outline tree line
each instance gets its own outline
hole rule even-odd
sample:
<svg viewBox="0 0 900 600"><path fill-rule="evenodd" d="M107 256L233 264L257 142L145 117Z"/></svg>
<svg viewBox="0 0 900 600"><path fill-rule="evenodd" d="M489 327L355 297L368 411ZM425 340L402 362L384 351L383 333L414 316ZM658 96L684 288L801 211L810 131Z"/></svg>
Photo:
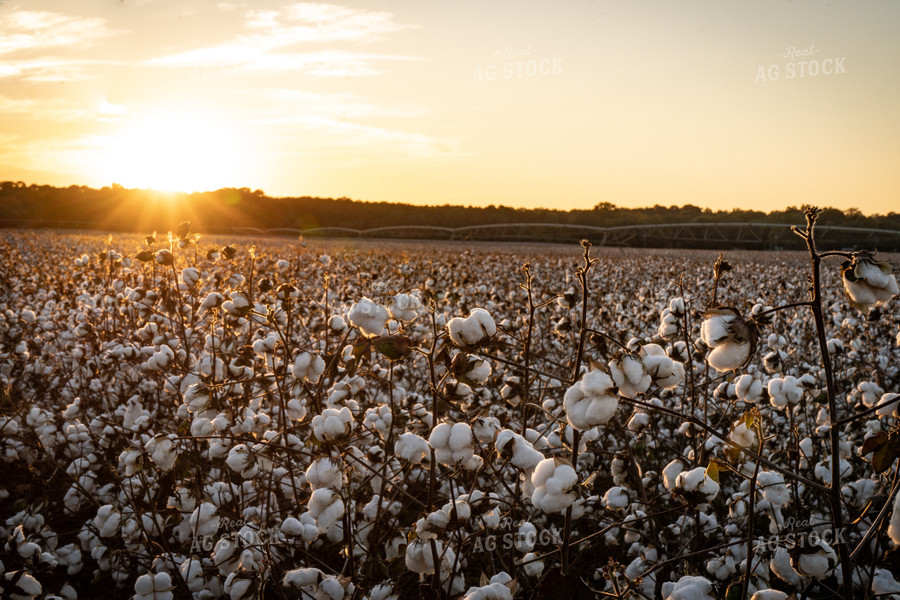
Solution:
<svg viewBox="0 0 900 600"><path fill-rule="evenodd" d="M98 189L85 186L59 187L7 181L0 183L0 227L53 227L137 232L168 231L182 221L191 220L193 230L209 233L227 233L238 227L309 229L319 227L346 227L358 229L392 226L438 226L455 228L474 225L512 223L546 223L603 227L679 223L756 223L803 224L805 206L793 206L769 213L753 210L713 210L692 205L625 208L604 201L589 209L529 209L498 206L475 207L454 205L422 206L397 203L356 201L348 198L292 197L270 197L261 190L245 188L225 188L214 191L185 194L126 188L116 184ZM900 231L900 214L865 215L856 208L847 210L826 209L819 219L822 225L881 229ZM895 236L886 238L891 246L898 244Z"/></svg>

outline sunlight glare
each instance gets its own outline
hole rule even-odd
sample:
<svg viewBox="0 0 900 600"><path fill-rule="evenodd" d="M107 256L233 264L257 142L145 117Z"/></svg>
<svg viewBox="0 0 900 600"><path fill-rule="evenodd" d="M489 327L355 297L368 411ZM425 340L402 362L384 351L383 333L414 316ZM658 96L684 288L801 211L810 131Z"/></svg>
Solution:
<svg viewBox="0 0 900 600"><path fill-rule="evenodd" d="M213 190L225 187L240 187L254 180L247 161L248 147L245 139L233 128L227 127L225 119L215 120L204 115L184 113L153 114L133 122L112 139L109 149L110 155L106 164L107 178L126 187L149 188L165 191L191 192Z"/></svg>

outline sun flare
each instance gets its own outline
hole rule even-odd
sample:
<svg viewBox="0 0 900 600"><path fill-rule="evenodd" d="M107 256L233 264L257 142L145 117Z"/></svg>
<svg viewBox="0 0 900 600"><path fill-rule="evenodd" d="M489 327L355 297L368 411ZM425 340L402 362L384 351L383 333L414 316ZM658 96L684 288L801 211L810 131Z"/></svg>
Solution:
<svg viewBox="0 0 900 600"><path fill-rule="evenodd" d="M108 178L127 187L148 188L166 191L196 192L235 186L240 187L253 180L250 164L247 139L234 128L229 128L226 120L195 113L177 113L173 112L145 116L123 127L111 140L106 168Z"/></svg>

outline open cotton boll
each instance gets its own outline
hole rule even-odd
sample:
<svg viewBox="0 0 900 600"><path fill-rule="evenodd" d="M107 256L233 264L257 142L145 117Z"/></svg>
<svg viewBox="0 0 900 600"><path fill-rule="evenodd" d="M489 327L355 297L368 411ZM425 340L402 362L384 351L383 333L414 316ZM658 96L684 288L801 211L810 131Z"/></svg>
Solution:
<svg viewBox="0 0 900 600"><path fill-rule="evenodd" d="M341 488L343 484L343 472L341 463L338 461L329 457L325 457L314 460L307 469L306 474L306 479L312 490L323 488L331 488L337 490Z"/></svg>
<svg viewBox="0 0 900 600"><path fill-rule="evenodd" d="M608 489L601 501L602 506L610 510L620 510L628 507L630 502L627 488L620 486L615 486Z"/></svg>
<svg viewBox="0 0 900 600"><path fill-rule="evenodd" d="M560 459L549 458L541 461L535 468L530 479L534 488L531 497L532 504L539 509L548 513L554 513L563 511L575 501L577 494L573 489L577 483L577 475L571 465Z"/></svg>
<svg viewBox="0 0 900 600"><path fill-rule="evenodd" d="M325 363L321 356L307 352L302 352L295 360L291 370L293 375L298 379L304 380L314 384L318 382L325 369Z"/></svg>
<svg viewBox="0 0 900 600"><path fill-rule="evenodd" d="M465 318L454 317L447 324L448 332L453 343L458 346L463 347L473 346L482 342L496 334L497 330L494 320L488 311L482 308L471 309L469 316Z"/></svg>
<svg viewBox="0 0 900 600"><path fill-rule="evenodd" d="M683 576L675 583L667 582L663 584L663 595L666 600L715 600L712 583L704 577L698 576Z"/></svg>
<svg viewBox="0 0 900 600"><path fill-rule="evenodd" d="M895 547L900 546L900 493L895 493L891 517L889 522L888 533L890 539Z"/></svg>
<svg viewBox="0 0 900 600"><path fill-rule="evenodd" d="M329 488L320 488L313 491L308 503L308 509L309 513L316 521L320 533L325 534L331 529L344 514L344 504L337 492Z"/></svg>
<svg viewBox="0 0 900 600"><path fill-rule="evenodd" d="M380 335L389 317L387 309L364 296L362 299L352 305L348 315L350 323L360 329L365 335L370 337Z"/></svg>
<svg viewBox="0 0 900 600"><path fill-rule="evenodd" d="M135 582L134 587L135 595L133 600L171 600L173 597L172 591L174 587L171 582L171 578L168 573L161 573L140 575Z"/></svg>
<svg viewBox="0 0 900 600"><path fill-rule="evenodd" d="M392 318L403 323L409 323L416 319L422 307L422 304L418 297L400 292L392 297L388 306L388 310Z"/></svg>
<svg viewBox="0 0 900 600"><path fill-rule="evenodd" d="M395 443L394 450L395 455L414 464L420 464L430 453L430 449L427 441L417 434L410 432L405 432L399 436Z"/></svg>
<svg viewBox="0 0 900 600"><path fill-rule="evenodd" d="M640 353L647 372L655 383L660 387L664 389L674 389L677 385L683 381L685 373L684 365L670 358L662 347L656 344L648 344L643 346Z"/></svg>
<svg viewBox="0 0 900 600"><path fill-rule="evenodd" d="M798 552L791 555L791 564L798 574L807 577L819 579L829 576L834 570L838 562L837 554L829 544L820 539L814 542L811 538L809 544L800 547Z"/></svg>
<svg viewBox="0 0 900 600"><path fill-rule="evenodd" d="M341 409L331 408L324 409L321 414L313 417L312 422L313 431L317 439L324 441L332 441L350 433L352 431L354 423L352 414L349 408L345 406Z"/></svg>
<svg viewBox="0 0 900 600"><path fill-rule="evenodd" d="M470 426L465 423L450 424L445 422L437 425L433 430L429 438L428 442L435 451L435 457L438 462L447 466L454 466L461 463L464 469L474 454L473 442L474 438Z"/></svg>
<svg viewBox="0 0 900 600"><path fill-rule="evenodd" d="M506 572L501 572L490 579L488 585L477 587L471 587L467 590L463 600L513 600L513 591L510 586L512 579Z"/></svg>
<svg viewBox="0 0 900 600"><path fill-rule="evenodd" d="M612 359L609 363L610 374L618 389L620 395L631 399L638 394L645 392L650 386L652 379L648 373L645 365L638 355L632 354L626 354L618 358Z"/></svg>
<svg viewBox="0 0 900 600"><path fill-rule="evenodd" d="M607 423L614 415L618 406L619 398L613 391L614 385L610 376L600 370L594 370L587 373L566 391L563 404L569 424L576 429L584 430Z"/></svg>
<svg viewBox="0 0 900 600"><path fill-rule="evenodd" d="M872 254L868 252L857 252L852 259L844 262L841 269L843 285L853 305L861 311L865 311L873 306L886 304L900 292L891 264L886 261L875 261Z"/></svg>
<svg viewBox="0 0 900 600"><path fill-rule="evenodd" d="M99 508L92 524L97 528L99 537L113 537L117 532L122 522L122 516L114 506L107 504Z"/></svg>
<svg viewBox="0 0 900 600"><path fill-rule="evenodd" d="M706 469L702 467L697 467L689 471L683 471L676 476L675 489L681 492L692 496L698 494L701 498L707 502L711 502L717 495L720 489L720 485L706 474Z"/></svg>
<svg viewBox="0 0 900 600"><path fill-rule="evenodd" d="M757 378L749 374L743 374L735 380L735 392L738 398L742 399L748 402L756 402L762 398L763 386L762 382Z"/></svg>
<svg viewBox="0 0 900 600"><path fill-rule="evenodd" d="M775 508L786 506L791 500L791 496L785 482L784 476L780 473L773 471L760 471L757 476L757 483L758 489L762 492L763 498L769 502Z"/></svg>
<svg viewBox="0 0 900 600"><path fill-rule="evenodd" d="M186 267L181 273L181 279L184 284L189 288L195 286L198 282L200 278L200 272L197 268L193 267Z"/></svg>
<svg viewBox="0 0 900 600"><path fill-rule="evenodd" d="M789 405L795 405L800 399L803 392L803 388L799 380L792 376L787 376L782 378L774 378L769 381L768 386L768 391L772 406L779 408L784 408Z"/></svg>
<svg viewBox="0 0 900 600"><path fill-rule="evenodd" d="M881 396L876 405L877 407L876 414L880 417L887 417L892 415L896 417L900 418L900 394L892 393L886 393Z"/></svg>
<svg viewBox="0 0 900 600"><path fill-rule="evenodd" d="M742 419L736 423L735 423L729 435L730 440L739 446L746 448L755 449L758 444L758 437L755 429L751 427L749 429L743 419Z"/></svg>
<svg viewBox="0 0 900 600"><path fill-rule="evenodd" d="M664 467L662 473L664 486L667 490L671 491L675 489L677 483L677 479L680 473L684 472L685 465L679 459L674 459Z"/></svg>
<svg viewBox="0 0 900 600"><path fill-rule="evenodd" d="M164 472L171 470L175 463L177 455L177 448L173 439L162 434L158 434L146 443L145 450L149 453L154 463Z"/></svg>
<svg viewBox="0 0 900 600"><path fill-rule="evenodd" d="M734 370L743 367L749 360L755 344L756 330L744 320L736 310L729 308L718 308L706 311L703 315L704 319L701 325L701 339L712 350L707 357L708 364L718 371L723 372Z"/></svg>
<svg viewBox="0 0 900 600"><path fill-rule="evenodd" d="M789 596L784 592L769 588L770 589L759 590L754 593L749 600L786 600Z"/></svg>
<svg viewBox="0 0 900 600"><path fill-rule="evenodd" d="M536 467L539 462L544 459L543 454L534 449L533 445L520 435L508 429L504 429L498 433L495 442L495 446L501 457L508 457L513 465L521 469L527 470Z"/></svg>
<svg viewBox="0 0 900 600"><path fill-rule="evenodd" d="M440 540L430 540L414 539L407 546L405 556L405 564L409 570L422 575L434 574L436 562L443 571L445 564L449 568L455 558L455 553L449 548L445 548Z"/></svg>

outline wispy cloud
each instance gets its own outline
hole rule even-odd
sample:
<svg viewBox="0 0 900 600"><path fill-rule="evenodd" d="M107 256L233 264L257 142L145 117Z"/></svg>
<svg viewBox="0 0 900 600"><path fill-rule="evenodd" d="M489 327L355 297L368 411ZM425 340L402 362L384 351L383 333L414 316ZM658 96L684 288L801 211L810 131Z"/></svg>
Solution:
<svg viewBox="0 0 900 600"><path fill-rule="evenodd" d="M281 10L250 10L245 15L245 32L225 42L150 59L147 64L176 67L191 67L211 70L207 74L212 77L255 75L287 71L301 71L311 75L322 76L353 77L374 75L383 72L374 64L385 61L406 61L418 59L407 56L321 48L323 44L338 43L370 44L388 34L412 27L395 23L391 14L326 4L298 3ZM298 51L299 45L309 49Z"/></svg>
<svg viewBox="0 0 900 600"><path fill-rule="evenodd" d="M120 64L116 61L80 59L72 59L56 57L46 57L41 58L14 60L5 60L0 63L0 79L18 77L29 83L48 82L67 82L87 80L97 76L93 71L94 67Z"/></svg>
<svg viewBox="0 0 900 600"><path fill-rule="evenodd" d="M0 56L16 52L78 47L90 45L100 39L121 33L108 28L105 19L80 17L51 12L18 10L0 17Z"/></svg>
<svg viewBox="0 0 900 600"><path fill-rule="evenodd" d="M61 121L72 121L89 116L88 112L83 107L76 105L73 101L63 98L44 98L40 99L30 98L14 98L6 96L0 96L0 115L14 116L18 118L33 118L42 120Z"/></svg>

